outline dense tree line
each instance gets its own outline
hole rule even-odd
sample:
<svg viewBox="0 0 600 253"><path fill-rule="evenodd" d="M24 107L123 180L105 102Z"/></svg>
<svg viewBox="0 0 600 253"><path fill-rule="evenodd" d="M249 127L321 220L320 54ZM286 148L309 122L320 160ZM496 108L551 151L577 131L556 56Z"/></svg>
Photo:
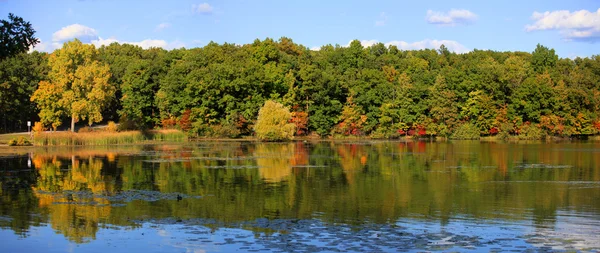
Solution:
<svg viewBox="0 0 600 253"><path fill-rule="evenodd" d="M463 54L452 53L444 45L437 50L430 49L406 51L379 43L368 47L355 40L348 47L327 45L315 52L284 37L276 41L268 38L244 45L211 43L201 48L165 50L157 48L143 49L137 46L115 43L95 49L92 54L101 66L108 66L110 73L108 84L115 89L114 99L102 108L103 119L119 121L122 127L140 129L177 127L199 136L235 136L252 134L259 110L266 100L275 100L290 108L299 134L338 135L356 135L386 138L404 135L451 136L458 133L475 131L480 135L553 135L564 136L597 134L600 129L600 56L571 59L558 57L552 49L538 45L533 52L501 52L476 50ZM23 53L0 61L0 81L2 116L9 123L2 126L3 131L17 130L16 125L40 112L28 102L40 82L51 79L52 66L48 65L49 54L41 53ZM68 120L70 115L62 115L62 120Z"/></svg>

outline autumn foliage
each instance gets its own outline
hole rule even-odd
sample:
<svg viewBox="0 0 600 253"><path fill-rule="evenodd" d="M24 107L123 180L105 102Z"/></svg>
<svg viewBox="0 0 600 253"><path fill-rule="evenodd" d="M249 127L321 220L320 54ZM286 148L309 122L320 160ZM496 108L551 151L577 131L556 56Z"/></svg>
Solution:
<svg viewBox="0 0 600 253"><path fill-rule="evenodd" d="M291 114L287 108L281 104L270 100L267 100L264 105L259 111L258 116L254 130L258 139L265 141L279 141L292 139L295 131L295 123L289 123L291 118Z"/></svg>
<svg viewBox="0 0 600 253"><path fill-rule="evenodd" d="M295 124L296 128L296 132L295 135L299 136L308 134L308 114L305 112L300 111L296 111L291 113L292 117L290 122Z"/></svg>
<svg viewBox="0 0 600 253"><path fill-rule="evenodd" d="M191 110L187 109L183 114L180 119L178 123L181 130L185 131L189 131L190 130L192 126L190 118L191 112Z"/></svg>
<svg viewBox="0 0 600 253"><path fill-rule="evenodd" d="M349 102L343 109L340 117L340 121L334 129L334 133L340 134L348 136L348 135L352 135L356 136L364 134L363 127L367 120L367 116L361 113L358 107L354 103L353 104L351 98Z"/></svg>

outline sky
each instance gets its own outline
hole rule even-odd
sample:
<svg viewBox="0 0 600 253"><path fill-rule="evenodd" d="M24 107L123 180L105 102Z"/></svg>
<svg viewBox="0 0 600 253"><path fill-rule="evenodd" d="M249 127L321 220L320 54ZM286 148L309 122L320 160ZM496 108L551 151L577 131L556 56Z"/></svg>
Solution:
<svg viewBox="0 0 600 253"><path fill-rule="evenodd" d="M210 42L246 44L258 39L287 37L298 43L315 50L326 44L346 46L351 40L359 39L365 47L379 42L405 49L439 48L442 43L451 50L462 54L475 49L501 51L519 51L532 52L538 43L554 49L560 57L587 57L600 54L600 0L553 0L455 1L441 0L381 1L377 0L363 1L346 0L342 1L312 0L297 1L287 0L67 0L56 1L39 0L0 0L0 19L7 19L10 12L31 22L41 43L34 50L50 52L61 47L63 42L77 38L86 43L92 43L99 47L114 42L135 44L142 47L185 48L202 47Z"/></svg>

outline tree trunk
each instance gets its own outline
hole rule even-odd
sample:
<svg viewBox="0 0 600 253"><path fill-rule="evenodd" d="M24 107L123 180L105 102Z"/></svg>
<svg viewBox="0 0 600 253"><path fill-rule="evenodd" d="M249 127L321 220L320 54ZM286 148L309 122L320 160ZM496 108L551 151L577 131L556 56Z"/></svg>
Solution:
<svg viewBox="0 0 600 253"><path fill-rule="evenodd" d="M76 117L73 113L71 123L71 131L74 132L75 132L75 121Z"/></svg>

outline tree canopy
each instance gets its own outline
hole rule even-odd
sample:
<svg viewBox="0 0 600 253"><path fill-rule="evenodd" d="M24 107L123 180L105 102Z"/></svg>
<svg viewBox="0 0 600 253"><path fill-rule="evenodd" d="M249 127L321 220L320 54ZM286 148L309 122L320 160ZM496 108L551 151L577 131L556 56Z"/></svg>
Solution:
<svg viewBox="0 0 600 253"><path fill-rule="evenodd" d="M271 141L279 141L292 139L295 131L295 124L290 122L291 118L291 114L285 106L279 103L269 100L267 100L262 108L259 110L257 122L254 128L256 135L260 140Z"/></svg>
<svg viewBox="0 0 600 253"><path fill-rule="evenodd" d="M97 51L93 45L83 44L79 39L64 44L62 48L50 55L49 61L50 71L48 75L50 81L41 81L37 89L33 94L30 100L37 103L40 113L40 117L44 125L48 124L55 128L62 124L62 116L71 116L71 130L74 131L75 122L87 119L90 125L94 122L102 121L101 111L113 97L116 88L108 83L111 75L108 65L96 61Z"/></svg>
<svg viewBox="0 0 600 253"><path fill-rule="evenodd" d="M22 53L27 51L38 43L40 43L38 39L34 37L35 31L30 23L23 20L23 18L17 16L12 13L9 13L8 20L0 20L0 60Z"/></svg>
<svg viewBox="0 0 600 253"><path fill-rule="evenodd" d="M97 49L77 41L68 43L48 57L49 74L45 74L43 68L24 68L32 77L40 82L38 91L33 96L43 122L56 125L74 114L74 119L88 119L88 123L108 119L135 123L127 125L139 128L163 128L178 127L195 136L228 136L253 135L260 108L268 99L282 104L291 110L291 120L297 127L296 134L313 134L321 136L357 135L378 138L392 138L406 135L425 136L450 136L459 129L469 129L483 135L519 135L528 132L565 136L597 134L600 129L600 56L571 59L558 57L553 50L538 44L531 52L504 52L477 50L462 54L453 53L444 46L438 49L404 50L380 44L365 47L355 40L349 46L327 45L313 51L284 37L278 40L266 39L243 45L210 43L200 48L166 50L155 48L145 49L132 45L111 44ZM31 94L37 83L31 80L22 94ZM11 82L10 75L0 75L1 83ZM4 107L13 104L12 100L2 98ZM41 53L38 62L46 58ZM75 60L68 64L66 58Z"/></svg>

